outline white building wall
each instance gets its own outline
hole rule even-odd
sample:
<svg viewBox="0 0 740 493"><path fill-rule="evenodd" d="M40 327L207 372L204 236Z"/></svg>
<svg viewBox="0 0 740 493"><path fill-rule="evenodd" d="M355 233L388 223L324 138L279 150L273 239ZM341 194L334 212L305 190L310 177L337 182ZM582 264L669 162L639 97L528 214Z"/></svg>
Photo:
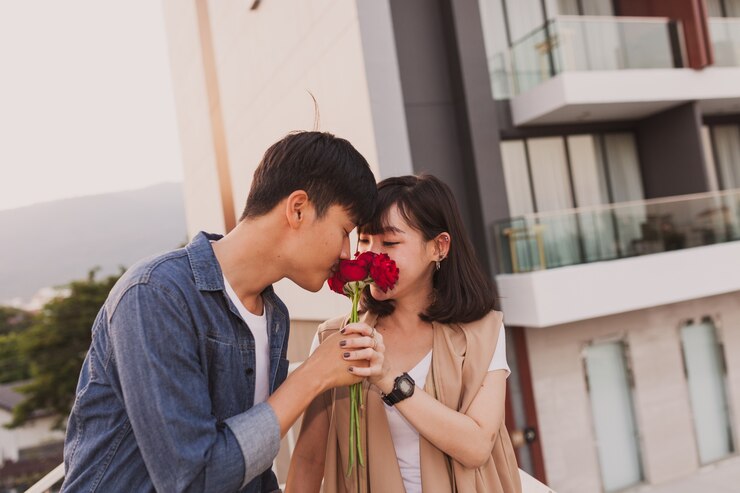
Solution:
<svg viewBox="0 0 740 493"><path fill-rule="evenodd" d="M687 382L683 370L679 327L683 320L711 316L718 322L720 338L724 341L727 364L727 388L736 445L740 428L740 292L727 294L544 328L529 328L526 332L540 435L549 484L556 491L575 493L601 492L600 473L589 398L582 361L582 350L588 344L605 338L620 337L626 342L635 382L633 395L646 483L657 484L686 476L698 470L699 462Z"/></svg>
<svg viewBox="0 0 740 493"><path fill-rule="evenodd" d="M4 409L0 409L0 467L7 461L18 462L19 454L21 450L55 442L60 442L64 440L64 432L56 430L51 430L54 419L53 417L46 417L33 420L24 426L14 429L8 429L4 426L12 421L12 414L8 411Z"/></svg>
<svg viewBox="0 0 740 493"><path fill-rule="evenodd" d="M411 167L388 1L349 0L265 1L255 10L250 10L251 3L240 0L210 0L208 6L236 217L241 215L255 169L266 149L290 131L315 129L331 132L350 141L368 160L377 178L411 172ZM170 48L174 86L183 151L186 212L190 237L200 230L223 232L225 227L222 213L195 2L183 3L176 0L163 0ZM346 301L325 289L317 295L306 292L284 280L276 285L277 292L286 300L294 319L308 320L325 319L347 310ZM374 73L368 81L366 62ZM318 116L310 93L317 99ZM382 175L378 155L383 154ZM364 13L361 22L358 11L358 4ZM380 144L376 138L376 129L382 136Z"/></svg>
<svg viewBox="0 0 740 493"><path fill-rule="evenodd" d="M196 8L195 2L182 2L175 0L167 0L163 3L175 102L181 144L183 168L183 186L187 226L189 238L201 230L213 232L221 232L225 229L217 178L215 153L212 135Z"/></svg>

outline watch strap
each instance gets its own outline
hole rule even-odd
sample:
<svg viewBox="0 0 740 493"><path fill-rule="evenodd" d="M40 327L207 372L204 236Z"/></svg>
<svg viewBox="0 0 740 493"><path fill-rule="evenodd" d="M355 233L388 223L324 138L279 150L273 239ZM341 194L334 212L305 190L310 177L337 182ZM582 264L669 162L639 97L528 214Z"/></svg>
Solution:
<svg viewBox="0 0 740 493"><path fill-rule="evenodd" d="M393 388L391 392L387 394L381 392L381 398L387 405L392 406L413 395L413 388L409 395L405 395L399 388L399 380L404 379L409 380L412 386L415 386L415 383L408 373L404 372L394 380L394 384Z"/></svg>

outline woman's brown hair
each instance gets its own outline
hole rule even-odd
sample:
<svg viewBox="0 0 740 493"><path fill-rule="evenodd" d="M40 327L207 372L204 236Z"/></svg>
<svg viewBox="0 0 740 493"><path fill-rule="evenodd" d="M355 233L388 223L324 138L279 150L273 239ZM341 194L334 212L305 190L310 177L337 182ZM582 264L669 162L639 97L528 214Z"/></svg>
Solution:
<svg viewBox="0 0 740 493"><path fill-rule="evenodd" d="M370 221L357 228L360 234L380 234L387 230L389 210L395 205L406 222L422 234L425 242L433 239L445 231L451 235L450 250L433 277L433 297L425 311L419 314L422 321L448 323L468 323L482 318L494 308L495 301L494 290L488 277L484 274L463 224L453 193L447 185L433 175L426 174L418 176L405 176L388 178L378 183L378 199L375 213ZM382 317L391 314L395 307L394 301L380 301L373 298L367 287L362 295L362 307Z"/></svg>

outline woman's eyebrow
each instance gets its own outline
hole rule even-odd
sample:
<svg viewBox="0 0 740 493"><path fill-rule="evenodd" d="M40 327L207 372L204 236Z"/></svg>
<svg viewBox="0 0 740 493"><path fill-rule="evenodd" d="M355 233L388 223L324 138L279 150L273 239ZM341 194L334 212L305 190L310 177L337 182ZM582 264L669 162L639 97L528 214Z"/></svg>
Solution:
<svg viewBox="0 0 740 493"><path fill-rule="evenodd" d="M392 233L405 234L405 231L402 230L394 226L387 226L383 229L383 233Z"/></svg>

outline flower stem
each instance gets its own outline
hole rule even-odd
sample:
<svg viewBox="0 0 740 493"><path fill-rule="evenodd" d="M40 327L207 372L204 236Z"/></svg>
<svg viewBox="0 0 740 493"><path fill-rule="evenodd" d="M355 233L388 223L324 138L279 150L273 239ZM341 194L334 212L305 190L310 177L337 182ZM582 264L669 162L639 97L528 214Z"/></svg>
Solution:
<svg viewBox="0 0 740 493"><path fill-rule="evenodd" d="M362 383L350 385L350 425L349 436L350 440L349 449L349 457L347 475L349 477L356 462L363 467L365 466L361 442L361 418L360 409L363 404L362 389ZM356 284L352 289L351 300L352 298L352 310L349 322L354 323L359 321L358 308L361 290ZM358 474L358 485L359 483L359 472Z"/></svg>

